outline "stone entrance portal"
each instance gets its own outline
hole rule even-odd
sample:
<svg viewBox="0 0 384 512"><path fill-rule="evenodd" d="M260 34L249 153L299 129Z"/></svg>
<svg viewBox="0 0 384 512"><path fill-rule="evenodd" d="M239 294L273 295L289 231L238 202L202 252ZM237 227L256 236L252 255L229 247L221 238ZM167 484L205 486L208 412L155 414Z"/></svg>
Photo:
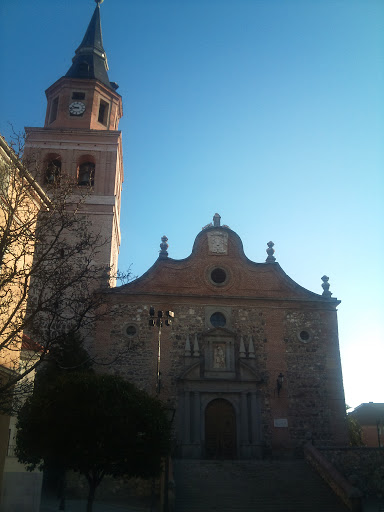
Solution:
<svg viewBox="0 0 384 512"><path fill-rule="evenodd" d="M236 440L236 416L234 408L229 401L220 398L212 400L207 406L205 412L205 454L208 459L233 459L237 457Z"/></svg>

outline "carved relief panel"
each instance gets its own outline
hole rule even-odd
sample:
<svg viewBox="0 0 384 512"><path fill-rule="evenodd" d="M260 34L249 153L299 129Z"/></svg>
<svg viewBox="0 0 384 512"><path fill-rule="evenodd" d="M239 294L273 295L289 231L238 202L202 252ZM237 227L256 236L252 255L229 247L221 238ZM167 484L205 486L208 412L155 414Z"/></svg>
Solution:
<svg viewBox="0 0 384 512"><path fill-rule="evenodd" d="M208 378L222 379L235 378L235 370L234 335L228 330L218 328L204 335L204 343L205 349L204 353L205 365L204 377Z"/></svg>

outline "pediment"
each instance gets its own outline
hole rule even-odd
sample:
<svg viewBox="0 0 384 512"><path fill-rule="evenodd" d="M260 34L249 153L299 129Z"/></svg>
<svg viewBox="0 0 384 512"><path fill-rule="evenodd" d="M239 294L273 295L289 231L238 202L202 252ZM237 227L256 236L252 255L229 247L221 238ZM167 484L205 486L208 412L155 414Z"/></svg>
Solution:
<svg viewBox="0 0 384 512"><path fill-rule="evenodd" d="M126 285L102 292L112 294L135 295L140 294L153 296L157 294L171 296L193 300L197 297L205 297L230 298L273 300L303 300L325 302L334 306L338 305L338 300L309 291L292 280L283 270L278 263L268 261L261 263L253 262L245 255L241 241L237 234L225 227L210 228L201 231L195 241L192 252L187 258L176 260L164 255L160 256L151 268L140 277Z"/></svg>
<svg viewBox="0 0 384 512"><path fill-rule="evenodd" d="M240 377L241 381L255 381L260 382L263 380L260 374L260 372L250 366L246 363L241 360L240 361Z"/></svg>
<svg viewBox="0 0 384 512"><path fill-rule="evenodd" d="M182 380L195 380L200 379L200 360L199 360L186 369L184 371L180 376L179 379Z"/></svg>

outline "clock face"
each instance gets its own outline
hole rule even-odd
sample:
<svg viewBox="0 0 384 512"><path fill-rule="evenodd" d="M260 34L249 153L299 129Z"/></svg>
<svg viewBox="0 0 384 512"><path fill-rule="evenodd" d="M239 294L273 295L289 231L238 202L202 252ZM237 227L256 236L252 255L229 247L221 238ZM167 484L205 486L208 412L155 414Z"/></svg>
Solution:
<svg viewBox="0 0 384 512"><path fill-rule="evenodd" d="M76 102L72 102L69 106L69 111L71 115L79 116L83 114L85 110L85 105L84 103L79 101L74 101Z"/></svg>

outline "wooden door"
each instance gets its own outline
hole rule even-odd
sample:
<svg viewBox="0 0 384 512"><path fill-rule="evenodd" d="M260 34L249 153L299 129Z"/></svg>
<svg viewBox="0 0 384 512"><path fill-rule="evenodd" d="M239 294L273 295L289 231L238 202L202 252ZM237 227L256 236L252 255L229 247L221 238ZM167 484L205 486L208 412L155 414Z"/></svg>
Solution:
<svg viewBox="0 0 384 512"><path fill-rule="evenodd" d="M206 457L210 459L232 459L236 458L236 416L235 411L232 405L229 401L220 398L210 402L206 408L205 413L205 445Z"/></svg>

